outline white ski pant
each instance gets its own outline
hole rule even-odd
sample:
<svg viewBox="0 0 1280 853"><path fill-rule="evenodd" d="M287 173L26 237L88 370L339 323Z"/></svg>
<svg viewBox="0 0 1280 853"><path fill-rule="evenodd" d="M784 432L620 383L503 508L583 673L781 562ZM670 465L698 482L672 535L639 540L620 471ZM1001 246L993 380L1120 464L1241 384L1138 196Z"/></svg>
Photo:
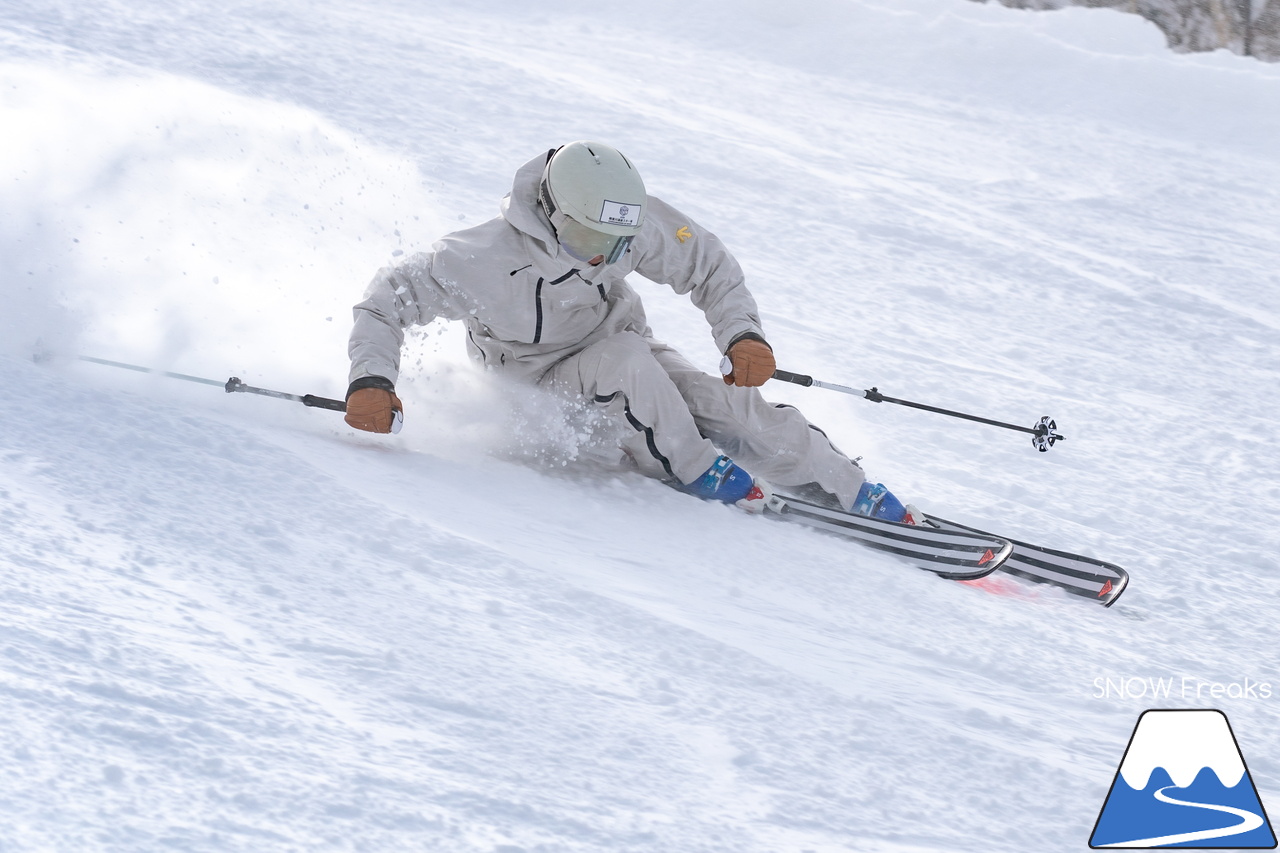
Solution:
<svg viewBox="0 0 1280 853"><path fill-rule="evenodd" d="M660 342L629 331L612 335L557 363L542 380L542 384L583 394L631 426L622 445L647 476L674 479L685 485L694 482L723 452L751 474L779 486L797 486L814 483L840 499L842 506L851 508L864 478L862 470L839 450L794 407L767 403L757 389L732 386L694 367L679 352Z"/></svg>

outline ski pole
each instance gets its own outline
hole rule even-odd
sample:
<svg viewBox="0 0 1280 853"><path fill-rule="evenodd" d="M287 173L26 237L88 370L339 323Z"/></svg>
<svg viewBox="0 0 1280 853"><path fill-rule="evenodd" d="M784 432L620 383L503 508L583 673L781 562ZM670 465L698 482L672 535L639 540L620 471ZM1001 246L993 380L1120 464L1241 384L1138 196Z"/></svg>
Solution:
<svg viewBox="0 0 1280 853"><path fill-rule="evenodd" d="M225 383L224 388L229 393L239 392L247 393L299 402L306 406L344 412L346 411L346 405L343 401L309 394L303 395L298 395L250 386L243 383L238 377L231 377Z"/></svg>
<svg viewBox="0 0 1280 853"><path fill-rule="evenodd" d="M1033 436L1032 443L1041 452L1047 451L1056 441L1065 440L1065 436L1057 433L1057 423L1048 416L1042 417L1034 427L1027 427L883 395L874 387L862 390L843 385L816 380L809 376L776 369L772 378L782 381L807 387L817 387L858 396L876 403L885 402L909 407L1016 431L1028 433Z"/></svg>
<svg viewBox="0 0 1280 853"><path fill-rule="evenodd" d="M346 406L345 401L308 394L299 395L251 386L236 377L231 377L224 382L151 368L87 356L80 356L79 359L83 361L203 384L221 387L228 393L246 393L298 402L309 407L345 412ZM391 432L398 433L403 422L403 415L397 411Z"/></svg>

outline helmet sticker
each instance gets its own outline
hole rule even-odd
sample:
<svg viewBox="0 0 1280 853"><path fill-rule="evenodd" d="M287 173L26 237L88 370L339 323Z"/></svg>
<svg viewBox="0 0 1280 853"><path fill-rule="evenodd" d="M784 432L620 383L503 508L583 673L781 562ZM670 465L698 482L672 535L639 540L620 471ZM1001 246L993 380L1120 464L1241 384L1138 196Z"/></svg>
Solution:
<svg viewBox="0 0 1280 853"><path fill-rule="evenodd" d="M599 220L602 224L606 224L629 227L638 227L643 207L639 204L627 204L604 200Z"/></svg>

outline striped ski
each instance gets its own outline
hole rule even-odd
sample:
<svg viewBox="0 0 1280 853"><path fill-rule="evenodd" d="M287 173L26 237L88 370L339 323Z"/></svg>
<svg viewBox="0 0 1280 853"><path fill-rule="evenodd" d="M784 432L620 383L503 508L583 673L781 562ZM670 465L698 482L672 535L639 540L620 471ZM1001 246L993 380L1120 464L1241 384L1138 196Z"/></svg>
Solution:
<svg viewBox="0 0 1280 853"><path fill-rule="evenodd" d="M1075 596L1106 606L1112 605L1126 589L1129 579L1127 571L1114 564L1081 555L1009 539L1013 547L1012 555L998 568L1001 572L1031 582L1056 586ZM980 533L985 531L929 515L927 523L942 531Z"/></svg>
<svg viewBox="0 0 1280 853"><path fill-rule="evenodd" d="M1000 567L1012 555L1014 544L1003 538L978 531L946 530L937 527L908 525L860 516L787 495L775 495L767 509L777 517L850 539L861 545L900 556L919 567L949 579L968 580L985 577Z"/></svg>

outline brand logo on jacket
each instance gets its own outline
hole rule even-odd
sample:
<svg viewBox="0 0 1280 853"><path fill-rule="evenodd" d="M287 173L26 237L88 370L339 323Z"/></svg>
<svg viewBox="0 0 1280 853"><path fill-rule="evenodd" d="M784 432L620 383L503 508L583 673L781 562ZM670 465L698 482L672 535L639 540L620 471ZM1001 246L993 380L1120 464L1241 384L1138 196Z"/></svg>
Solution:
<svg viewBox="0 0 1280 853"><path fill-rule="evenodd" d="M679 228L675 235L680 243L682 244L693 238L690 228L686 225Z"/></svg>
<svg viewBox="0 0 1280 853"><path fill-rule="evenodd" d="M1098 818L1089 845L1092 849L1177 847L1183 849L1274 849L1278 844L1226 715L1219 710L1149 710L1140 715Z"/></svg>

